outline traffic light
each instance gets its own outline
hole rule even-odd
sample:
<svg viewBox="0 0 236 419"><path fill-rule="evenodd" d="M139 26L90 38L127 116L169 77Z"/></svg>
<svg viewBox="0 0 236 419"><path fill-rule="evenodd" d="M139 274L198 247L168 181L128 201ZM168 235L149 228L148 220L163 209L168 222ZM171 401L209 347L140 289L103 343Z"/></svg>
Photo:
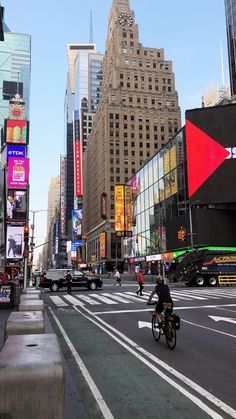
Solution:
<svg viewBox="0 0 236 419"><path fill-rule="evenodd" d="M29 229L30 231L29 226L24 226L24 243L27 244L28 244L29 240Z"/></svg>
<svg viewBox="0 0 236 419"><path fill-rule="evenodd" d="M178 232L177 234L178 238L181 242L184 242L186 240L187 236L187 231L181 227L181 228Z"/></svg>

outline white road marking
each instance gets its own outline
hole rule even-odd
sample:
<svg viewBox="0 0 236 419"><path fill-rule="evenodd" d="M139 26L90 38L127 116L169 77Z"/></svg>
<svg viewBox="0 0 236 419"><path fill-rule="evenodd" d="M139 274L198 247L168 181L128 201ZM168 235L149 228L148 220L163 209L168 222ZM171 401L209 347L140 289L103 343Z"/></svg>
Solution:
<svg viewBox="0 0 236 419"><path fill-rule="evenodd" d="M148 328L152 329L152 324L150 322L146 322L138 321L138 327L141 328L147 327Z"/></svg>
<svg viewBox="0 0 236 419"><path fill-rule="evenodd" d="M106 303L107 304L119 304L113 300L109 299L106 297L99 294L89 294L89 296L94 297L99 300Z"/></svg>
<svg viewBox="0 0 236 419"><path fill-rule="evenodd" d="M222 321L228 322L231 323L236 324L236 319L224 317L214 316L208 316L212 319L217 322Z"/></svg>
<svg viewBox="0 0 236 419"><path fill-rule="evenodd" d="M140 297L132 295L132 293L128 294L127 292L123 293L116 293L116 295L123 296L125 296L125 298L129 298L127 299L137 302L141 302L139 301L143 302L143 300L140 300Z"/></svg>
<svg viewBox="0 0 236 419"><path fill-rule="evenodd" d="M201 328L221 334L229 337L236 338L236 335L234 335L224 332L214 329L213 329L209 327L198 324L185 320L181 318L181 321L194 326Z"/></svg>
<svg viewBox="0 0 236 419"><path fill-rule="evenodd" d="M95 383L89 373L89 372L86 367L75 348L69 338L61 324L51 308L50 306L49 309L54 319L64 338L70 350L73 355L75 360L81 371L99 407L105 419L114 419L114 418L103 398Z"/></svg>
<svg viewBox="0 0 236 419"><path fill-rule="evenodd" d="M139 346L125 335L105 322L89 310L85 308L83 309L90 315L86 316L83 312L78 312L105 332L147 366L181 393L187 397L201 409L211 417L215 419L223 419L220 415L210 408L198 398L185 389L161 371L142 356L137 353L134 349L137 350L160 366L195 391L219 408L231 416L236 419L236 411L229 406L200 386L192 381L164 362L152 355L143 348ZM110 329L123 339L125 342L122 341L107 329ZM90 317L89 316L95 317L94 319ZM73 308L78 311L76 307Z"/></svg>
<svg viewBox="0 0 236 419"><path fill-rule="evenodd" d="M101 305L101 303L87 296L79 294L80 295L76 295L76 297L86 302L91 305Z"/></svg>
<svg viewBox="0 0 236 419"><path fill-rule="evenodd" d="M62 297L56 296L50 296L50 298L54 304L58 307L64 307L69 305L60 298Z"/></svg>
<svg viewBox="0 0 236 419"><path fill-rule="evenodd" d="M78 299L70 295L64 295L64 297L67 301L73 305L78 306L76 305L80 305L80 302L77 300Z"/></svg>
<svg viewBox="0 0 236 419"><path fill-rule="evenodd" d="M133 303L132 301L128 301L128 299L123 298L123 295L122 297L115 294L112 294L112 295L108 293L104 293L101 295L108 297L110 297L119 302L127 304L131 304Z"/></svg>
<svg viewBox="0 0 236 419"><path fill-rule="evenodd" d="M188 297L183 293L178 291L177 293L177 291L175 292L171 291L171 295L177 296L179 299L181 296ZM193 299L201 300L205 300L208 298L196 296L191 294L190 298ZM189 297L189 294L188 295Z"/></svg>

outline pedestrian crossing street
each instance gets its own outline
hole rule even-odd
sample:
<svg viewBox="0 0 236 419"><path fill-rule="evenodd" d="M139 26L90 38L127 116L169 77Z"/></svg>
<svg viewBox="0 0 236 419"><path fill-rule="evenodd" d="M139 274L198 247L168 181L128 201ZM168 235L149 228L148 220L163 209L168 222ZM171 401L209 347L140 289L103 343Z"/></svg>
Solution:
<svg viewBox="0 0 236 419"><path fill-rule="evenodd" d="M134 291L114 292L95 292L86 294L82 294L77 291L72 295L66 294L58 296L50 296L51 301L58 307L79 306L82 304L89 306L96 306L104 304L108 306L122 304L146 303L151 291L149 292L143 292L143 296L137 296ZM217 289L191 289L171 290L171 295L174 302L189 301L206 302L213 299L216 303L223 299L236 300L236 288L229 289L223 288Z"/></svg>

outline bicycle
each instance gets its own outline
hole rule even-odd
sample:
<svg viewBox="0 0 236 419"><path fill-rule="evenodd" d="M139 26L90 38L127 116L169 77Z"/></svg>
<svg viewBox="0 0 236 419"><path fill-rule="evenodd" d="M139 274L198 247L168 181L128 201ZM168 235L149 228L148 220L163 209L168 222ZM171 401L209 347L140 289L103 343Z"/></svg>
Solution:
<svg viewBox="0 0 236 419"><path fill-rule="evenodd" d="M163 325L163 329L159 329L155 310L152 314L152 333L155 341L157 342L159 341L161 336L165 336L167 345L168 345L169 349L173 350L175 348L177 340L176 330L179 330L180 326L180 320L179 316L178 316L173 313L169 313L169 311L172 305L169 303L164 303L163 306L164 306L164 310L161 314L162 321ZM154 302L149 305L155 305L158 303Z"/></svg>

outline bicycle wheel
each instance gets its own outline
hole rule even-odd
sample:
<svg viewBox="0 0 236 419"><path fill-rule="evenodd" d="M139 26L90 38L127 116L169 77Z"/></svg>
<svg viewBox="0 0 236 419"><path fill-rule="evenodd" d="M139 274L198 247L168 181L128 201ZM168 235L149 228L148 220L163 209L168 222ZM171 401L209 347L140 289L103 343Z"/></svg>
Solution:
<svg viewBox="0 0 236 419"><path fill-rule="evenodd" d="M158 324L156 320L156 316L157 315L153 314L152 319L152 333L155 341L159 341L160 337L161 336L160 331L158 327Z"/></svg>
<svg viewBox="0 0 236 419"><path fill-rule="evenodd" d="M169 348L169 349L173 350L175 348L176 344L176 331L174 323L171 321L167 321L166 326L165 335L167 344Z"/></svg>

